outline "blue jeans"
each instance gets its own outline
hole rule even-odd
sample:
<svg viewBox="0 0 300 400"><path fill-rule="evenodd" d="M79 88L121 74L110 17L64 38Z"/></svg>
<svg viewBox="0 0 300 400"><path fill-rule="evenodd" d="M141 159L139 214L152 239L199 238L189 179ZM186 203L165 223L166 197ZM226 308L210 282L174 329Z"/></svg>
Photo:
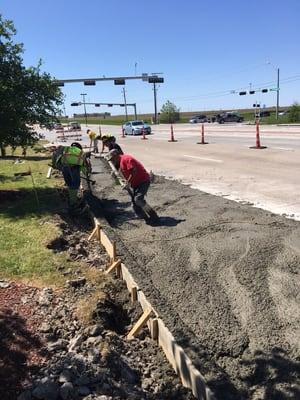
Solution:
<svg viewBox="0 0 300 400"><path fill-rule="evenodd" d="M63 166L62 168L62 172L64 180L67 186L71 189L76 189L78 190L80 186L80 166L76 166Z"/></svg>
<svg viewBox="0 0 300 400"><path fill-rule="evenodd" d="M134 198L134 202L138 207L142 208L145 206L146 202L145 203L144 196L146 195L150 185L150 181L147 181L140 184L140 185L134 188L133 189Z"/></svg>

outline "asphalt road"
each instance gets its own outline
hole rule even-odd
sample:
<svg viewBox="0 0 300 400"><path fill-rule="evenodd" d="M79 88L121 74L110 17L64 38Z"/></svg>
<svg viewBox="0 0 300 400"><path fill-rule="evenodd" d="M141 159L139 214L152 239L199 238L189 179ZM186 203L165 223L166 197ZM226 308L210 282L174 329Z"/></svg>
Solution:
<svg viewBox="0 0 300 400"><path fill-rule="evenodd" d="M253 205L279 214L283 214L293 219L300 220L300 175L299 171L300 149L300 126L262 126L260 130L260 137L261 145L268 147L262 150L248 148L255 145L256 141L255 126L239 124L222 125L216 124L205 124L205 138L207 145L196 144L201 138L201 124L182 124L174 125L174 134L176 142L170 144L170 126L166 124L152 127L153 135L146 136L148 140L141 140L140 136L122 138L120 126L101 126L102 134L109 133L115 135L124 152L131 154L141 161L147 169L171 179L174 179L206 192ZM56 133L46 133L46 137L51 141L56 141ZM88 145L88 139L84 128L83 135L83 143ZM89 127L97 132L100 127L90 125Z"/></svg>

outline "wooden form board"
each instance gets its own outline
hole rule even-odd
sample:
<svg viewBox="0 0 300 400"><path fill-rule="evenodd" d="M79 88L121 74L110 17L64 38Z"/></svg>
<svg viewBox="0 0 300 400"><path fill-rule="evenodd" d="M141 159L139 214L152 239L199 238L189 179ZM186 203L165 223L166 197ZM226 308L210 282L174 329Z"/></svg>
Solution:
<svg viewBox="0 0 300 400"><path fill-rule="evenodd" d="M200 400L216 400L212 392L208 387L201 373L195 368L190 359L185 353L182 347L177 344L173 336L161 319L158 319L158 343L162 348L166 356L176 372L179 375L184 386L191 389L195 397Z"/></svg>
<svg viewBox="0 0 300 400"><path fill-rule="evenodd" d="M116 249L115 242L111 242L107 235L106 234L103 230L104 229L100 229L100 242L105 248L112 261L115 261L116 257Z"/></svg>
<svg viewBox="0 0 300 400"><path fill-rule="evenodd" d="M183 385L191 390L196 399L201 400L216 400L214 395L207 385L203 376L195 367L190 359L185 353L182 347L177 344L174 337L159 317L157 312L153 308L151 304L146 298L144 294L140 289L126 266L121 262L121 274L122 278L126 283L129 293L133 287L137 288L137 298L143 310L143 314L137 322L128 336L134 336L139 329L148 321L148 325L153 339L158 340L158 344L163 350L167 358L174 369L181 379ZM111 253L110 254L104 245L110 257L114 250L114 258L115 256L115 248L101 228L100 232L104 233L107 239L108 247ZM97 219L94 218L95 224L100 225Z"/></svg>

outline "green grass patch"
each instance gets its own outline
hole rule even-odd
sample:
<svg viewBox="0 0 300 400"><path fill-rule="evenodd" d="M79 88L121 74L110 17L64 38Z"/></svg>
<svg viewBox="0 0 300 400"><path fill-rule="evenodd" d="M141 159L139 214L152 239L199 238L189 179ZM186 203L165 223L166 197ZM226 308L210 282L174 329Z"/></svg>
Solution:
<svg viewBox="0 0 300 400"><path fill-rule="evenodd" d="M59 192L62 186L62 179L47 179L46 175L49 167L50 156L44 153L44 149L39 145L28 151L26 158L19 157L20 162L16 162L21 152L17 150L14 157L10 156L0 159L0 277L32 281L61 286L65 280L58 271L58 267L69 267L73 264L68 262L66 253L54 253L45 246L61 234L57 222L57 213L63 209L64 205ZM24 176L15 176L15 174L27 172L30 168L32 175ZM7 153L10 154L10 148Z"/></svg>

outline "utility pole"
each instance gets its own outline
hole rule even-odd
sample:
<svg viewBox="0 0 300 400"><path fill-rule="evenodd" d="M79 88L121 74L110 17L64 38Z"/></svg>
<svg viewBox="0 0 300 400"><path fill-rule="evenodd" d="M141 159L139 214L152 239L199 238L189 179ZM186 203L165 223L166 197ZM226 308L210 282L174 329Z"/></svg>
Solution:
<svg viewBox="0 0 300 400"><path fill-rule="evenodd" d="M87 128L87 116L86 109L85 96L88 94L83 93L81 94L80 94L83 98L84 112L85 118L85 122Z"/></svg>
<svg viewBox="0 0 300 400"><path fill-rule="evenodd" d="M276 111L276 120L278 120L279 108L279 94L280 86L279 88L280 76L280 70L281 69L277 68L277 94Z"/></svg>
<svg viewBox="0 0 300 400"><path fill-rule="evenodd" d="M154 99L154 123L157 124L157 95L156 82L153 83Z"/></svg>
<svg viewBox="0 0 300 400"><path fill-rule="evenodd" d="M127 123L128 119L127 107L126 98L126 94L125 87L123 87L122 92L123 90L124 103L125 107L126 121Z"/></svg>
<svg viewBox="0 0 300 400"><path fill-rule="evenodd" d="M134 103L133 106L134 108L135 120L137 120L137 114L136 107L136 103Z"/></svg>

